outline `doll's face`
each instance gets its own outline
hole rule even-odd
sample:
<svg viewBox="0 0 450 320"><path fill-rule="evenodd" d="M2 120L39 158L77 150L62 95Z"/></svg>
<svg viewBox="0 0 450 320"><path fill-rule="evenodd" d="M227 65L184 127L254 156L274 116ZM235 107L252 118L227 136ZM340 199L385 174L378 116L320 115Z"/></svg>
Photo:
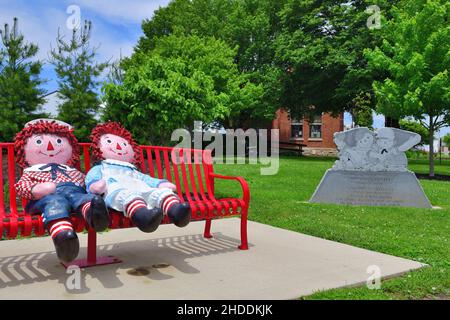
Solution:
<svg viewBox="0 0 450 320"><path fill-rule="evenodd" d="M26 143L24 150L25 150L25 159L30 166L37 164L57 163L58 164L67 164L72 156L73 149L67 138L49 134L36 134L29 138Z"/></svg>
<svg viewBox="0 0 450 320"><path fill-rule="evenodd" d="M134 157L135 153L132 147L127 140L123 138L116 135L110 134L106 134L100 137L100 149L104 158L109 159L117 160L127 162L133 162Z"/></svg>

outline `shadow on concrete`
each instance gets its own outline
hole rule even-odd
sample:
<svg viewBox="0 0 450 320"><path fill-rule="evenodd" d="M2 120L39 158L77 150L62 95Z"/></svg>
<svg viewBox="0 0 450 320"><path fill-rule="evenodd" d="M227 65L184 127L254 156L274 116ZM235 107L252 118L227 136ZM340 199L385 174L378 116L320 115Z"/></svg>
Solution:
<svg viewBox="0 0 450 320"><path fill-rule="evenodd" d="M86 284L87 277L98 280L104 288L116 288L124 286L119 277L119 270L125 269L130 276L139 277L148 281L162 281L173 278L173 268L183 273L191 274L200 272L185 260L193 258L239 251L238 246L241 240L226 236L219 232L214 234L213 239L206 239L201 235L197 234L115 243L117 244L102 245L98 247L98 256L105 256L112 255L122 260L122 263L86 268L81 270L80 287L72 291L66 284L73 272L69 272L59 263L55 252L43 252L26 255L5 257L0 258L0 289L44 281L56 280L64 286L67 293L74 294L82 294L90 291ZM81 248L79 258L86 257L86 248Z"/></svg>

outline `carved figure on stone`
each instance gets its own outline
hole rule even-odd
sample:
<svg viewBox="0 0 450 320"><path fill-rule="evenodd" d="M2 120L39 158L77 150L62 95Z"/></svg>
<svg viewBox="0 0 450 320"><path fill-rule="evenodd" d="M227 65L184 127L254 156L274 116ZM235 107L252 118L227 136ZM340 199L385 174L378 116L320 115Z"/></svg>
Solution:
<svg viewBox="0 0 450 320"><path fill-rule="evenodd" d="M374 132L365 127L363 128L357 128L342 132L335 133L334 138L335 144L337 145L339 158L335 163L332 169L337 170L379 171L407 171L407 160L405 152L419 143L421 139L420 135L407 131L394 128L381 128Z"/></svg>
<svg viewBox="0 0 450 320"><path fill-rule="evenodd" d="M338 154L340 159L334 163L333 169L338 170L369 170L373 163L374 159L370 158L369 153L374 149L375 139L375 134L367 128L356 128L351 130L337 133L334 136L334 140L338 148L339 152Z"/></svg>
<svg viewBox="0 0 450 320"><path fill-rule="evenodd" d="M369 155L378 160L377 164L374 170L379 171L407 171L407 158L405 152L416 145L421 142L421 135L411 132L394 128L381 128L376 131L376 140L377 148Z"/></svg>

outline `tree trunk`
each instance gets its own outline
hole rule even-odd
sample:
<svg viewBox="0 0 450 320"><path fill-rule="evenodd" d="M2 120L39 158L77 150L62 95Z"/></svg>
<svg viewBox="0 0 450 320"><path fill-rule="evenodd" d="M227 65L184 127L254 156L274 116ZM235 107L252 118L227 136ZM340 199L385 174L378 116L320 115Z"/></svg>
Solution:
<svg viewBox="0 0 450 320"><path fill-rule="evenodd" d="M429 138L429 175L430 177L434 177L435 174L434 169L434 130L432 117L430 117L430 121Z"/></svg>
<svg viewBox="0 0 450 320"><path fill-rule="evenodd" d="M385 120L385 127L400 128L399 121L399 119L391 118L393 117L387 117L386 115Z"/></svg>

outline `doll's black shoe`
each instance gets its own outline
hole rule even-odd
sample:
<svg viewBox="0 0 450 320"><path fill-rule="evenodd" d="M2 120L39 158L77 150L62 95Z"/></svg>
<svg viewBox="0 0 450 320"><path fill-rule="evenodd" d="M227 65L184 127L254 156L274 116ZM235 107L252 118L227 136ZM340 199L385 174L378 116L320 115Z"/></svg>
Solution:
<svg viewBox="0 0 450 320"><path fill-rule="evenodd" d="M79 241L76 232L72 230L63 230L65 231L60 231L57 235L53 237L53 240L57 255L60 261L64 263L69 263L73 261L78 256L79 250Z"/></svg>
<svg viewBox="0 0 450 320"><path fill-rule="evenodd" d="M188 225L190 221L191 217L192 210L191 209L189 203L185 202L183 203L178 203L174 204L170 207L168 212L167 214L169 218L172 223L179 227L184 227Z"/></svg>
<svg viewBox="0 0 450 320"><path fill-rule="evenodd" d="M108 228L110 221L109 213L103 198L97 195L90 201L90 206L85 215L85 218L88 225L97 232L101 232Z"/></svg>
<svg viewBox="0 0 450 320"><path fill-rule="evenodd" d="M159 226L162 221L163 217L163 211L159 208L155 208L149 209L146 207L142 207L137 209L132 216L131 220L135 226L139 228L142 231L147 233L154 232Z"/></svg>

